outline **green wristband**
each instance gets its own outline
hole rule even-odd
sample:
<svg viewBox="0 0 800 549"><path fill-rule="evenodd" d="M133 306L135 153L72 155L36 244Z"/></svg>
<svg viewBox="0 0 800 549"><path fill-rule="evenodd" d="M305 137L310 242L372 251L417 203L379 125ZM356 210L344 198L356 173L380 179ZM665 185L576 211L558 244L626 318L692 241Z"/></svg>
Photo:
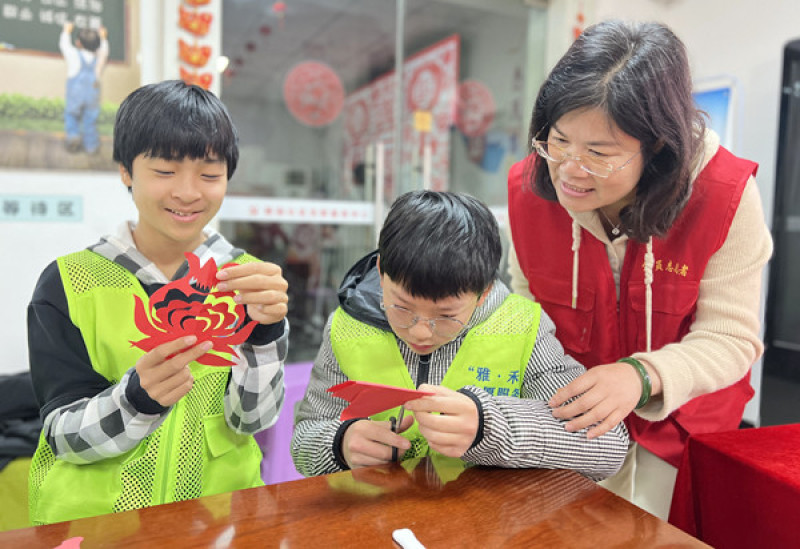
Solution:
<svg viewBox="0 0 800 549"><path fill-rule="evenodd" d="M639 375L642 383L642 391L641 396L636 406L636 409L640 409L648 403L650 399L652 388L651 380L645 368L640 361L631 357L624 357L617 360L617 362L626 363L632 365Z"/></svg>

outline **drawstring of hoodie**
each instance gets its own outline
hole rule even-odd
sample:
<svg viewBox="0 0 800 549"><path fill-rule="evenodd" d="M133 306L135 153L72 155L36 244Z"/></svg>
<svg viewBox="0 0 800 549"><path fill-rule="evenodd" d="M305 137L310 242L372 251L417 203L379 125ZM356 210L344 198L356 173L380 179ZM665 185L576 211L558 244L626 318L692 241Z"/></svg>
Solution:
<svg viewBox="0 0 800 549"><path fill-rule="evenodd" d="M646 324L646 351L651 353L652 347L652 289L654 262L652 236L650 236L647 243L644 261L645 304Z"/></svg>
<svg viewBox="0 0 800 549"><path fill-rule="evenodd" d="M577 221L573 219L572 226L572 244L573 258L572 281L572 309L576 309L577 304L578 292L579 253L581 238L581 228Z"/></svg>
<svg viewBox="0 0 800 549"><path fill-rule="evenodd" d="M647 242L643 268L644 268L646 331L646 351L651 353L652 347L652 288L654 265L653 243L651 235ZM577 221L573 218L572 225L572 250L573 254L572 277L572 309L577 309L578 287L579 259L579 251L581 240L581 228Z"/></svg>

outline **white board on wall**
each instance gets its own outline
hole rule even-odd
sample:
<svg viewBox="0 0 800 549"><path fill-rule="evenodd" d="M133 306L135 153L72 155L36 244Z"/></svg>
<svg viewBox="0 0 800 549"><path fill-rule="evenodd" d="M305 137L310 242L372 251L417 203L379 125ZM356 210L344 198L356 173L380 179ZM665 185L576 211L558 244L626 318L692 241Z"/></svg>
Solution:
<svg viewBox="0 0 800 549"><path fill-rule="evenodd" d="M136 219L136 211L132 201L117 172L68 172L0 170L0 204L21 209L18 221L7 214L0 216L0 255L3 259L3 267L0 271L0 286L4 293L4 314L0 316L0 346L3 350L0 366L0 375L28 370L26 310L41 271L59 255L82 249L96 242L100 236L113 232L124 219ZM60 196L72 215L61 215L52 209ZM37 211L32 215L26 208L37 204Z"/></svg>

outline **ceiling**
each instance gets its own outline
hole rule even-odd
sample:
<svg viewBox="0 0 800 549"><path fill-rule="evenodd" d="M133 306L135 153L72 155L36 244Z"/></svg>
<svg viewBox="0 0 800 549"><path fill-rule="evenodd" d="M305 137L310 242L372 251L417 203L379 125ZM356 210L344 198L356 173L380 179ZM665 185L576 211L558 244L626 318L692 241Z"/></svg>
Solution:
<svg viewBox="0 0 800 549"><path fill-rule="evenodd" d="M226 98L247 101L280 100L284 76L294 64L308 60L322 61L332 67L340 77L347 94L394 68L396 0L288 0L284 1L260 0L224 0L222 10L222 53L231 60L222 81L222 90ZM464 37L479 26L489 14L503 14L524 17L528 9L522 0L405 0L405 57L451 34L458 33Z"/></svg>

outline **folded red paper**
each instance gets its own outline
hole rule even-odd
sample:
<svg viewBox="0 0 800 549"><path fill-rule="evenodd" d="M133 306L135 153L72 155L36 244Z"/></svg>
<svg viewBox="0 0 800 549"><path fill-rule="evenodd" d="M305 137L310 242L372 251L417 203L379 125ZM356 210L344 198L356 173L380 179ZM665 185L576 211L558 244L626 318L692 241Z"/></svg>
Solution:
<svg viewBox="0 0 800 549"><path fill-rule="evenodd" d="M368 417L375 414L404 404L409 401L425 396L433 395L434 393L360 381L350 380L329 388L328 392L351 403L348 407L343 410L340 416L341 420L363 417Z"/></svg>

